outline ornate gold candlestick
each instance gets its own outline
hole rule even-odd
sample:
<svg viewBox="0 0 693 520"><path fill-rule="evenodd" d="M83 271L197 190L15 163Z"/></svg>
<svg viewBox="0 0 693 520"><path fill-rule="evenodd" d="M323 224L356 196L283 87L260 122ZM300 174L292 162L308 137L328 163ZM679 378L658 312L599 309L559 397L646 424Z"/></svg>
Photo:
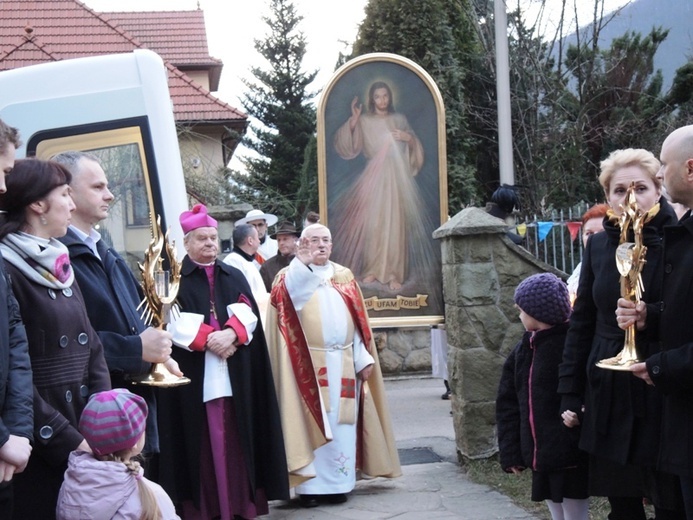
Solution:
<svg viewBox="0 0 693 520"><path fill-rule="evenodd" d="M621 276L621 296L637 304L641 301L642 294L644 290L641 274L646 261L645 257L647 248L643 243L643 226L659 212L659 203L655 204L648 212L642 212L638 206L634 192L636 186L632 182L627 191L625 207L621 206L622 210L621 217L617 217L610 212L610 218L614 220L618 219L619 225L621 231L619 245L616 251L615 259L617 268ZM624 347L617 356L599 361L596 365L601 368L613 370L626 370L635 363L639 362L637 349L635 341L635 323L626 329L625 334ZM627 241L631 230L633 234L633 242Z"/></svg>
<svg viewBox="0 0 693 520"><path fill-rule="evenodd" d="M145 296L138 309L142 308L142 318L146 325L163 329L170 320L170 312L177 312L175 301L179 289L181 264L176 260L175 243L168 238L168 233L163 235L160 224L160 217L157 217L156 223L152 222L152 238L145 253L144 264L138 264L142 275L142 286ZM179 377L173 374L161 363L154 363L149 374L138 379L132 379L132 383L161 387L173 387L190 383L190 379L186 377ZM165 252L170 265L170 271L165 271L162 267Z"/></svg>

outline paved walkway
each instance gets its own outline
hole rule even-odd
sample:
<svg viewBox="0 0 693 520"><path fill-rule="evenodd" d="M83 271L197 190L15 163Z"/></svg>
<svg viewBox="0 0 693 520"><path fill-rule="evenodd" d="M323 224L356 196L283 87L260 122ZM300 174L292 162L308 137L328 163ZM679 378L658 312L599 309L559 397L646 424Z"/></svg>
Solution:
<svg viewBox="0 0 693 520"><path fill-rule="evenodd" d="M439 399L445 388L441 380L429 378L405 378L385 381L397 446L402 457L403 476L393 480L380 478L367 481L359 481L345 504L320 506L312 509L300 508L297 499L286 502L275 502L271 504L270 516L262 517L274 520L384 520L388 519L405 520L423 519L428 520L474 520L513 519L536 520L535 516L514 505L509 498L487 487L470 482L457 463L449 401Z"/></svg>

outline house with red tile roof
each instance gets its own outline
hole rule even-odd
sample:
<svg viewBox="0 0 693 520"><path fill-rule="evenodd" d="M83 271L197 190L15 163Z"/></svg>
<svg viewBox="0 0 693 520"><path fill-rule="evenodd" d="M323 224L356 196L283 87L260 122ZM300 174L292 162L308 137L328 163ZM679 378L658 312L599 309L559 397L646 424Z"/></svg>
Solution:
<svg viewBox="0 0 693 520"><path fill-rule="evenodd" d="M1 0L0 5L0 71L41 63L88 56L130 52L138 48L147 48L159 54L165 62L184 169L186 176L195 175L203 178L227 165L248 124L247 115L211 94L217 90L223 65L221 61L209 55L203 11L199 9L190 11L98 13L77 0Z"/></svg>

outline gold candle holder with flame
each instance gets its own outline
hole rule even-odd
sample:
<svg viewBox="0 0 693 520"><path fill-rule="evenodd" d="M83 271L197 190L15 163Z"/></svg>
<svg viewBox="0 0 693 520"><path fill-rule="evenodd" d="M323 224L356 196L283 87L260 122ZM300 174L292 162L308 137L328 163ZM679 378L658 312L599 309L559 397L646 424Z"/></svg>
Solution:
<svg viewBox="0 0 693 520"><path fill-rule="evenodd" d="M643 242L643 227L660 211L659 203L655 204L648 212L644 212L639 208L635 196L635 184L631 183L627 191L625 207L621 205L622 212L619 217L609 211L610 220L618 221L620 229L620 238L615 257L616 265L621 277L621 297L638 304L641 300L644 289L641 273L646 261L645 257L647 249ZM635 339L635 323L625 330L624 348L614 357L601 360L596 365L601 368L613 370L627 370L632 365L640 361L638 355ZM629 235L632 230L633 242L629 242Z"/></svg>
<svg viewBox="0 0 693 520"><path fill-rule="evenodd" d="M179 290L181 264L176 260L175 243L169 240L168 232L164 235L161 229L159 215L154 223L152 220L152 238L145 253L144 263L138 265L142 274L142 286L145 297L138 307L145 325L163 329L170 320L171 312L178 312L175 302ZM161 387L173 387L190 383L190 379L186 377L180 377L173 374L161 363L154 363L150 373L143 377L130 379L134 384L138 384ZM163 269L164 252L170 265L170 272Z"/></svg>

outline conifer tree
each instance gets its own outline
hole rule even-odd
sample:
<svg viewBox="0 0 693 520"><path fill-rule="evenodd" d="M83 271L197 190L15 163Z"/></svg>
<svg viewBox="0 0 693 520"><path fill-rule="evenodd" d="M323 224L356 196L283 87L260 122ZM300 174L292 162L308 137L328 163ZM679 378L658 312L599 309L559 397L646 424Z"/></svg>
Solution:
<svg viewBox="0 0 693 520"><path fill-rule="evenodd" d="M255 48L267 61L268 69L258 66L250 68L255 80L243 80L247 90L241 101L243 108L258 122L251 122L249 134L243 139L243 144L257 154L242 159L247 172L233 174L234 193L238 200L291 219L301 212L296 200L301 184L305 150L315 131L315 109L311 102L314 95L307 90L318 72L303 71L303 61L306 51L306 39L298 27L303 18L298 14L291 0L269 0L270 15L262 19L270 30L264 39L255 41Z"/></svg>

